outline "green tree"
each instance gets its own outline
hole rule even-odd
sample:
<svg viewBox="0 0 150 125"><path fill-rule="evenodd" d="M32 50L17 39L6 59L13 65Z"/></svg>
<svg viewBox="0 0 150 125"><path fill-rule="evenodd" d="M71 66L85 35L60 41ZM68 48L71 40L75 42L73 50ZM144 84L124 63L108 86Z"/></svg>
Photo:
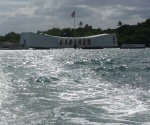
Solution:
<svg viewBox="0 0 150 125"><path fill-rule="evenodd" d="M14 32L9 32L11 33L6 34L4 38L5 41L12 42L19 42L20 36L21 35Z"/></svg>

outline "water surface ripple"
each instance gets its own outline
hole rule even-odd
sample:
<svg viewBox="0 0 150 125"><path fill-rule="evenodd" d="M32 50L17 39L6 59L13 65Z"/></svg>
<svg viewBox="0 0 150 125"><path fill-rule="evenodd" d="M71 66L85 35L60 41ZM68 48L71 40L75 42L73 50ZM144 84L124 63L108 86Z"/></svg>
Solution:
<svg viewBox="0 0 150 125"><path fill-rule="evenodd" d="M149 49L124 50L116 49L90 50L59 49L55 50L50 50L6 50L0 51L0 125L74 125L122 125L126 124L137 125L150 125L150 66L150 53Z"/></svg>

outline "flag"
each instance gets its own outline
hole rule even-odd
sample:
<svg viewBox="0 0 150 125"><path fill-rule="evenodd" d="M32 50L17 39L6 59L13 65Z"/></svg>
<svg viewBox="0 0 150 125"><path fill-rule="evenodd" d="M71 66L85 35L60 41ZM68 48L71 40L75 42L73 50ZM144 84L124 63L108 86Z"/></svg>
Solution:
<svg viewBox="0 0 150 125"><path fill-rule="evenodd" d="M75 10L71 15L72 18L75 17Z"/></svg>

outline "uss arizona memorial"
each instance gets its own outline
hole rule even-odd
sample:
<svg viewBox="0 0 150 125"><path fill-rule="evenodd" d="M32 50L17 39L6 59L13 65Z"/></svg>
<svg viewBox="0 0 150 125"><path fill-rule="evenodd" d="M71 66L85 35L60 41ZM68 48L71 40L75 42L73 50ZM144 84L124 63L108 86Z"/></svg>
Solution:
<svg viewBox="0 0 150 125"><path fill-rule="evenodd" d="M75 48L90 49L94 49L109 48L113 48L118 47L117 38L115 33L111 34L103 34L91 36L85 37L62 37L47 35L43 34L39 34L30 32L23 32L25 33L21 33L20 41L19 46L20 44L21 48L30 49L28 48L42 49L59 48Z"/></svg>

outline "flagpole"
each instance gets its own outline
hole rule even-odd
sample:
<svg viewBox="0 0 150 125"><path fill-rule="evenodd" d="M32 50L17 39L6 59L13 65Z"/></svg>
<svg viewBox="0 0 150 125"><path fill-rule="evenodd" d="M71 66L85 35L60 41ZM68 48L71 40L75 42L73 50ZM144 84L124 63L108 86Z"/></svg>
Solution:
<svg viewBox="0 0 150 125"><path fill-rule="evenodd" d="M75 13L75 9L71 15L72 18L74 18L74 38L75 36L75 18L76 14Z"/></svg>
<svg viewBox="0 0 150 125"><path fill-rule="evenodd" d="M76 13L74 16L74 39L75 37L75 19ZM75 13L75 10L74 11Z"/></svg>

